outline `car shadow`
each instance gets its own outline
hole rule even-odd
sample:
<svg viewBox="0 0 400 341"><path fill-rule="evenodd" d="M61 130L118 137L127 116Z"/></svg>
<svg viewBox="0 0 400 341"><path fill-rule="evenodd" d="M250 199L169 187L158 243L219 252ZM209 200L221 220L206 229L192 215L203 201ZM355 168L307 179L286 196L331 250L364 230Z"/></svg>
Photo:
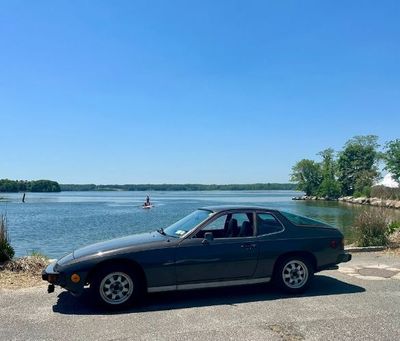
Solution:
<svg viewBox="0 0 400 341"><path fill-rule="evenodd" d="M58 301L53 307L53 311L60 314L81 315L102 314L106 315L130 313L136 313L207 306L224 305L233 305L258 301L268 301L298 297L308 297L360 293L365 292L364 288L359 286L347 283L339 280L335 278L323 275L316 275L310 287L304 294L298 295L287 295L280 292L271 285L257 285L236 287L207 289L187 291L182 291L163 293L154 293L147 296L144 303L139 306L125 310L111 311L112 312L92 306L88 289L79 297L75 297L65 290L58 295Z"/></svg>

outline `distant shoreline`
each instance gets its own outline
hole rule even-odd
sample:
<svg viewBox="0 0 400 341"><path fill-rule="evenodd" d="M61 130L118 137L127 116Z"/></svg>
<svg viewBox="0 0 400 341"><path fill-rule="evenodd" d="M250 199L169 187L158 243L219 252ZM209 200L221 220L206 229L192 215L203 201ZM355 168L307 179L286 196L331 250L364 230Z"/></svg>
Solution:
<svg viewBox="0 0 400 341"><path fill-rule="evenodd" d="M290 183L264 183L242 184L161 184L125 184L121 185L115 184L100 185L92 184L59 184L58 182L49 180L18 180L0 179L0 193L36 192L50 192L73 191L211 191L216 190L221 191L238 190L236 191L247 190L296 190L296 184Z"/></svg>
<svg viewBox="0 0 400 341"><path fill-rule="evenodd" d="M255 184L230 184L222 185L212 184L208 185L202 184L136 184L114 185L104 185L84 184L80 185L74 184L60 184L61 191L212 191L235 190L239 191L244 190L296 190L296 185L289 183L257 183Z"/></svg>

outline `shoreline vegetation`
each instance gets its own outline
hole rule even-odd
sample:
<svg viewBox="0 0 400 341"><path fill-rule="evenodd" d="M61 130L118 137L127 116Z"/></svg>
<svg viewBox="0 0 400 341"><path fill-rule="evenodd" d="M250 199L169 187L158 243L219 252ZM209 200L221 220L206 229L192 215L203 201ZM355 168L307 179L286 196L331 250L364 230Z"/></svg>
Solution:
<svg viewBox="0 0 400 341"><path fill-rule="evenodd" d="M382 150L378 142L378 137L374 135L366 136L356 136L346 142L342 150L336 152L331 148L326 149L317 154L321 160L301 159L292 168L291 181L297 183L297 189L306 193L304 196L291 198L295 200L324 200L355 204L374 206L379 209L369 212L365 209L354 221L355 241L357 246L400 246L400 222L393 220L385 209L389 208L400 209L400 139L393 140L386 143ZM389 187L375 184L381 179L380 167L382 163L393 181Z"/></svg>
<svg viewBox="0 0 400 341"><path fill-rule="evenodd" d="M22 180L18 180L0 179L0 192L6 193L25 192L61 192L60 186L57 182L49 180L34 180L30 181Z"/></svg>
<svg viewBox="0 0 400 341"><path fill-rule="evenodd" d="M296 184L290 183L265 183L243 184L156 184L128 184L118 185L74 184L60 184L54 181L48 180L40 180L32 181L18 180L0 179L0 192L16 193L17 192L50 192L73 191L212 191L216 190L221 191L229 191L234 190L238 191L263 190L296 190Z"/></svg>
<svg viewBox="0 0 400 341"><path fill-rule="evenodd" d="M391 199L386 200L378 197L358 197L350 196L335 198L337 199L331 198L321 197L315 196L311 196L303 195L305 196L293 197L292 200L316 200L331 201L335 201L352 204L367 205L378 207L387 208L400 209L400 200L389 200Z"/></svg>
<svg viewBox="0 0 400 341"><path fill-rule="evenodd" d="M306 196L325 198L328 200L334 200L343 197L375 197L383 199L400 200L400 188L394 188L390 194L390 190L381 186L374 188L374 185L381 179L380 165L384 164L384 169L390 173L395 183L400 184L400 139L387 142L383 150L378 143L378 137L374 135L368 135L364 136L356 136L347 141L342 149L337 153L331 148L326 149L317 154L322 161L317 161L309 159L303 159L297 162L292 168L291 181L297 183L297 189L304 192Z"/></svg>
<svg viewBox="0 0 400 341"><path fill-rule="evenodd" d="M217 190L221 191L225 190L227 191L234 190L238 191L245 190L296 190L296 184L290 183L255 183L253 184L198 184L135 184L113 185L78 184L60 184L61 191L210 191Z"/></svg>

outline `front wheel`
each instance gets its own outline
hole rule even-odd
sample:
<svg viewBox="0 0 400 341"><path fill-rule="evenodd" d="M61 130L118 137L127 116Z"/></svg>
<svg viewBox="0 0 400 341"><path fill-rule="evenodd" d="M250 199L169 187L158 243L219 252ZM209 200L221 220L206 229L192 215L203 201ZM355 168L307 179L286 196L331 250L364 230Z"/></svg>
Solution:
<svg viewBox="0 0 400 341"><path fill-rule="evenodd" d="M284 291L289 293L296 294L304 292L309 286L314 274L313 267L308 259L298 256L292 256L284 259L278 263L275 273L275 277L274 279L277 285Z"/></svg>
<svg viewBox="0 0 400 341"><path fill-rule="evenodd" d="M94 279L91 285L91 290L94 301L98 304L113 309L117 309L129 306L139 302L143 292L143 282L140 277L133 271L127 267L123 266L108 266L107 268L101 269Z"/></svg>

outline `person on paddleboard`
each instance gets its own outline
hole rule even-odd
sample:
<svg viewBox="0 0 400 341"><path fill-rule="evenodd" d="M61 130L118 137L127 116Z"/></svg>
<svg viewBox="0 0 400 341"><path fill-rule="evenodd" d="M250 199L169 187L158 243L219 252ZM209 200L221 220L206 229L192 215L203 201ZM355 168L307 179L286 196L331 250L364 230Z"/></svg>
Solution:
<svg viewBox="0 0 400 341"><path fill-rule="evenodd" d="M145 207L150 206L151 206L150 198L147 194L146 200L144 204Z"/></svg>

